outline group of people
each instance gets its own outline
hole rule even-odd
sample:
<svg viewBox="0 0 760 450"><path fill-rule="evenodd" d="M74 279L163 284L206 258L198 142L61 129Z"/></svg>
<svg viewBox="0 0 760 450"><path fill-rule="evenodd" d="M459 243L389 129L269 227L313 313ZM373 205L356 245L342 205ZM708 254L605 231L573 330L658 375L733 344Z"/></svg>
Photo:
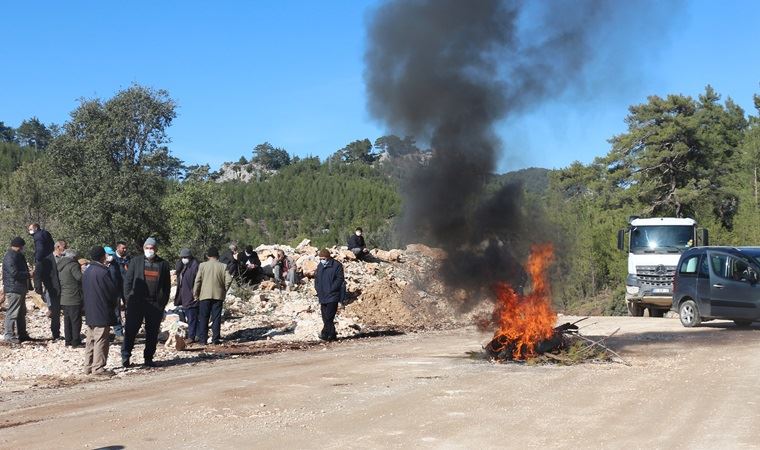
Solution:
<svg viewBox="0 0 760 450"><path fill-rule="evenodd" d="M13 238L3 259L2 274L7 309L4 324L4 338L7 343L18 343L27 340L25 296L31 288L43 297L48 307L52 340L60 339L60 318L63 311L65 346L81 347L82 313L85 320L85 374L111 374L106 368L112 326L116 340L121 341L121 362L123 367L130 367L135 341L141 326L145 326L144 366L153 367L159 332L171 292L171 276L169 263L157 255L157 240L151 237L145 240L142 254L130 258L125 241L116 242L115 250L110 247L96 246L89 251L89 260L78 256L64 240L54 241L49 232L35 223L28 226L28 231L34 242L34 265L31 271L24 255L26 241L19 236ZM233 279L237 278L245 283L255 283L269 275L280 288L292 289L298 282L295 262L280 249L263 266L253 246L246 246L244 252L237 252L237 246L233 244L222 256L216 246L207 249L205 262L199 262L188 248L180 250L180 260L176 263L177 287L173 305L179 307L188 325L187 337L190 343L207 344L210 323L212 345L221 343L221 319L224 299ZM334 321L339 302L346 300L346 286L342 264L335 260L326 248L319 251L320 262L315 275L315 285L324 325L319 337L324 340L337 339ZM369 255L358 227L355 234L349 238L348 247L360 260Z"/></svg>

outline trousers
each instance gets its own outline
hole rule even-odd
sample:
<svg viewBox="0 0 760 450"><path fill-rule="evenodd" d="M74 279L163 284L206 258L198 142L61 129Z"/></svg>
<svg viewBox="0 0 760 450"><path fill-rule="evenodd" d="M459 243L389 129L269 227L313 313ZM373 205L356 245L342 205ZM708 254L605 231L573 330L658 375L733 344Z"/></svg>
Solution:
<svg viewBox="0 0 760 450"><path fill-rule="evenodd" d="M87 326L86 333L85 362L85 373L100 373L105 367L107 362L109 347L109 341L110 327L93 327Z"/></svg>
<svg viewBox="0 0 760 450"><path fill-rule="evenodd" d="M208 299L199 302L199 315L197 333L198 341L202 344L206 344L208 339L208 334L209 320L211 320L212 337L212 341L214 344L218 344L221 338L220 333L221 319L223 300Z"/></svg>
<svg viewBox="0 0 760 450"><path fill-rule="evenodd" d="M130 359L137 335L144 320L145 326L145 338L144 359L152 361L154 355L156 350L161 321L163 320L163 307L156 302L152 302L145 299L137 299L133 298L128 301L126 313L124 339L121 354L123 359Z"/></svg>
<svg viewBox="0 0 760 450"><path fill-rule="evenodd" d="M63 312L65 345L80 345L81 341L80 337L82 326L82 309L81 305L71 306L67 305L62 306Z"/></svg>
<svg viewBox="0 0 760 450"><path fill-rule="evenodd" d="M26 323L26 309L25 300L26 294L13 293L9 292L5 294L6 300L6 305L7 309L4 321L4 335L6 340L11 340L14 336L14 326L15 328L16 336L20 338L27 338Z"/></svg>
<svg viewBox="0 0 760 450"><path fill-rule="evenodd" d="M325 340L336 339L337 335L335 328L334 320L337 312L338 302L333 302L325 304L321 304L321 314L323 322L323 328L320 334L320 338Z"/></svg>

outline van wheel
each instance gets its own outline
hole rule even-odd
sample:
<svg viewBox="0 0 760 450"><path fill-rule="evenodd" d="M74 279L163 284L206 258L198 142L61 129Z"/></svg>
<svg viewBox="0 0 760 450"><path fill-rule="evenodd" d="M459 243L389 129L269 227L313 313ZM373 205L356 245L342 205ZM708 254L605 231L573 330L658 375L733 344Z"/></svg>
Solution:
<svg viewBox="0 0 760 450"><path fill-rule="evenodd" d="M695 327L701 324L701 319L696 303L692 300L685 300L679 307L679 312L680 320L683 326L688 327Z"/></svg>
<svg viewBox="0 0 760 450"><path fill-rule="evenodd" d="M644 313L644 308L637 303L632 302L628 301L627 304L629 315L629 316L636 317L642 317Z"/></svg>
<svg viewBox="0 0 760 450"><path fill-rule="evenodd" d="M739 327L747 327L751 325L752 321L748 320L734 320L735 325Z"/></svg>
<svg viewBox="0 0 760 450"><path fill-rule="evenodd" d="M657 308L649 308L649 313L650 317L653 317L662 318L665 312L665 310Z"/></svg>

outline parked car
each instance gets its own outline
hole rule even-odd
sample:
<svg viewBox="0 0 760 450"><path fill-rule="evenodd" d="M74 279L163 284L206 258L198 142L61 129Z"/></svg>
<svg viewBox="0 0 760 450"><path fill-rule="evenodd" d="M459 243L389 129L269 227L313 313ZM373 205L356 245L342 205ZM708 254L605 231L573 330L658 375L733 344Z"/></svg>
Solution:
<svg viewBox="0 0 760 450"><path fill-rule="evenodd" d="M695 247L683 253L679 260L675 274L672 309L678 312L682 324L686 327L696 327L704 320L719 319L733 320L738 326L748 326L754 321L760 320L760 286L758 275L760 271L760 247L711 247Z"/></svg>

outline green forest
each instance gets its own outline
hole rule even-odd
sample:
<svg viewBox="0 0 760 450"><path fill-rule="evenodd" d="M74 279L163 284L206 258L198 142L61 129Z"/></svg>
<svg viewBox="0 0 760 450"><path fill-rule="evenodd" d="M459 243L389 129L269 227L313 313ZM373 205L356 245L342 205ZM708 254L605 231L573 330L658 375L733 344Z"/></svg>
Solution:
<svg viewBox="0 0 760 450"><path fill-rule="evenodd" d="M256 175L249 181L218 181L220 175L206 166L189 166L169 150L170 127L176 116L176 104L166 91L134 85L107 99L83 99L64 125L46 125L33 116L15 128L0 122L0 233L7 240L23 233L25 224L37 221L78 250L126 239L136 249L149 234L158 237L163 255L173 258L182 246L200 253L211 244L221 246L233 240L246 244L278 243L294 245L306 237L318 246L342 244L356 226L364 227L369 245L388 248L405 245L410 238L399 235L398 229L403 211L403 182L432 153L418 148L413 138L388 135L372 140L361 136L322 160L316 157L299 157L269 143L257 144L235 164ZM632 105L623 120L628 130L610 138L608 152L588 164L578 163L556 170L534 168L490 176L488 193L506 183L518 183L524 189L525 207L543 232L539 238L553 240L556 256L552 274L554 299L559 310L577 313L624 314L625 255L616 250L616 231L624 227L630 215L691 217L710 230L712 244L760 245L760 215L758 195L758 159L760 155L760 97L754 97L756 111L747 112L708 86L697 98L679 94L649 97L645 103Z"/></svg>

